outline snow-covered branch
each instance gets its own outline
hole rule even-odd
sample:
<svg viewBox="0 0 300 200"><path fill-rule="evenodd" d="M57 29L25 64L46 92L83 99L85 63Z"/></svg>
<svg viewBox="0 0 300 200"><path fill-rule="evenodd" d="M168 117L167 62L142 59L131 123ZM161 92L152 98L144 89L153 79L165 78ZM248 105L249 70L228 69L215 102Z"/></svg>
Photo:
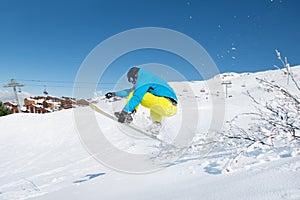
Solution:
<svg viewBox="0 0 300 200"><path fill-rule="evenodd" d="M237 155L241 155L241 153L248 152L256 148L262 149L267 148L279 148L283 146L292 146L293 141L294 142L298 143L300 139L300 99L296 94L292 93L286 88L276 83L270 82L268 80L260 78L256 78L261 87L269 94L267 100L253 96L248 90L246 94L252 101L255 107L255 111L250 113L245 113L235 116L232 120L227 123L228 127L223 134L225 144L236 148L235 156L230 163L237 162ZM277 56L286 69L289 77L293 82L299 92L300 88L291 70L291 69L286 57L283 61L278 50L276 50Z"/></svg>
<svg viewBox="0 0 300 200"><path fill-rule="evenodd" d="M288 61L287 57L285 57L284 61L281 56L281 54L276 48L275 52L276 50L277 57L280 61L287 71L287 74L289 78L291 78L294 84L300 92L300 87L296 80L295 81L295 77L292 72L291 69L290 65Z"/></svg>

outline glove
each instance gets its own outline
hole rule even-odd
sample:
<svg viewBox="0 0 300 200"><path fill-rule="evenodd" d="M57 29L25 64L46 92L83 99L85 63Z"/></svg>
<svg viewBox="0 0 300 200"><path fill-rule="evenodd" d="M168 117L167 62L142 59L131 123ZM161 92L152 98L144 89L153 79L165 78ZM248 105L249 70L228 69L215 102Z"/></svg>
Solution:
<svg viewBox="0 0 300 200"><path fill-rule="evenodd" d="M116 96L114 92L109 92L105 94L105 96L108 100L109 99Z"/></svg>
<svg viewBox="0 0 300 200"><path fill-rule="evenodd" d="M118 122L123 123L128 123L128 124L132 122L133 120L132 115L131 117L131 113L128 113L123 111L121 112L116 112L114 113L117 118L118 118Z"/></svg>

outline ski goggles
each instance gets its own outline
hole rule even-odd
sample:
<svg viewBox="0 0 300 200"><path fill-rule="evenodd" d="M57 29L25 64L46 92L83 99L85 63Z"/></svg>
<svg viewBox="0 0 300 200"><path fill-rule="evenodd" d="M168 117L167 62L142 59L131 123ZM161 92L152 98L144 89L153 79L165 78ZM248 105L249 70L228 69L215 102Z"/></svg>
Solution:
<svg viewBox="0 0 300 200"><path fill-rule="evenodd" d="M128 82L132 83L134 81L134 77L128 77Z"/></svg>
<svg viewBox="0 0 300 200"><path fill-rule="evenodd" d="M136 82L137 76L135 75L133 76L128 77L128 82L133 83L135 80Z"/></svg>

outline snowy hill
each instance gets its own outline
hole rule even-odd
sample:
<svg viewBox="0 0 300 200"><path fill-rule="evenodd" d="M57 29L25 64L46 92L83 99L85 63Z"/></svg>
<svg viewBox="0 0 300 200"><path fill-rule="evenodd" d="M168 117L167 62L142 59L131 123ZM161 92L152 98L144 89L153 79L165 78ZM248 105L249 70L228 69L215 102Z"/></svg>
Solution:
<svg viewBox="0 0 300 200"><path fill-rule="evenodd" d="M15 94L13 92L5 90L1 90L0 88L0 101L5 102L9 101L12 102L16 102ZM27 98L31 96L32 95L26 92L19 92L18 96L21 103L23 103L25 98Z"/></svg>
<svg viewBox="0 0 300 200"><path fill-rule="evenodd" d="M101 130L105 136L115 147L131 154L150 154L165 147L160 142L147 138L138 138L126 135L129 131L124 131L119 125L98 113L94 113L89 107L84 107L42 115L34 114L14 114L0 118L1 131L0 136L0 199L38 199L42 200L51 199L211 199L273 199L300 199L300 145L291 147L284 147L273 149L263 149L253 150L243 157L241 157L235 165L230 167L231 172L226 171L234 156L234 152L223 145L223 141L217 141L209 153L201 155L202 149L193 148L188 150L179 159L155 172L138 174L124 173L106 166L94 159L92 155L88 153L80 135L74 113L81 113L92 112ZM222 80L232 82L228 87L228 98L224 99L225 103L225 116L224 123L233 119L237 114L253 111L253 101L246 95L247 90L256 98L272 99L257 82L256 78L263 78L281 85L300 96L299 92L291 82L287 85L287 76L279 70L265 72L240 74L228 73L220 75ZM212 107L212 94L220 98L217 93L211 92L204 81L172 83L181 101L188 104L192 100L197 102L198 119L199 123L195 135L194 141L200 141L209 129L212 118L210 111ZM179 126L181 111L178 116L166 120L164 129L161 137L165 140L171 140ZM121 108L124 102L120 101L113 103L99 101L98 106L105 106L106 110L117 110ZM141 108L136 117L135 123L146 123L143 119L147 118L147 111ZM96 125L82 122L90 133L95 132ZM300 83L300 66L292 68L295 77ZM101 147L101 143L95 143L105 153L110 150ZM89 138L92 144L95 138ZM168 151L162 156L169 156ZM185 125L187 133L189 125ZM114 157L110 159L122 159Z"/></svg>

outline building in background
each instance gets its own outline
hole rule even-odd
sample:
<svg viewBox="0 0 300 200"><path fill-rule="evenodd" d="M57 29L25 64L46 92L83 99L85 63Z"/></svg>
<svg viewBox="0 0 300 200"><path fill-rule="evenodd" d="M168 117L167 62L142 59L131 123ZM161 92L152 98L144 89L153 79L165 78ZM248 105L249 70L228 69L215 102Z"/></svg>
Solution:
<svg viewBox="0 0 300 200"><path fill-rule="evenodd" d="M84 100L85 99L76 100L75 98L67 97L60 97L62 98L47 96L38 96L34 97L26 98L24 100L24 104L21 108L21 112L26 113L37 113L41 114L53 112L58 111L65 109L69 109L74 108L80 106L87 106L89 105L88 101ZM13 113L18 113L18 108L17 104L10 102L5 102L4 105L5 105L13 111Z"/></svg>

